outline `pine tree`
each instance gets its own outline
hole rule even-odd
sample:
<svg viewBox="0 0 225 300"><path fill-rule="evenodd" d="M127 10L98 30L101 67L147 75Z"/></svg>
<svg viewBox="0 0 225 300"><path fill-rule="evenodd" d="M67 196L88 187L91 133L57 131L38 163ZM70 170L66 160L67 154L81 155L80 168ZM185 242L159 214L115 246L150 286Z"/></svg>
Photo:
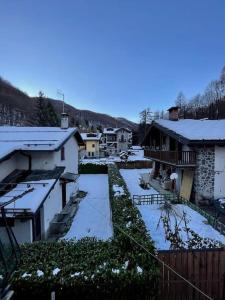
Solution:
<svg viewBox="0 0 225 300"><path fill-rule="evenodd" d="M55 127L59 126L59 119L51 102L46 100L42 91L40 91L39 94L39 96L37 100L37 104L36 108L37 112L36 115L37 125L40 126L50 126Z"/></svg>
<svg viewBox="0 0 225 300"><path fill-rule="evenodd" d="M60 125L59 119L57 115L53 106L50 101L48 101L45 108L47 120L47 124L48 126L57 127Z"/></svg>
<svg viewBox="0 0 225 300"><path fill-rule="evenodd" d="M39 93L39 96L37 100L36 111L37 109L36 117L37 121L37 125L40 126L47 126L46 119L45 101L44 97L44 94L41 90Z"/></svg>

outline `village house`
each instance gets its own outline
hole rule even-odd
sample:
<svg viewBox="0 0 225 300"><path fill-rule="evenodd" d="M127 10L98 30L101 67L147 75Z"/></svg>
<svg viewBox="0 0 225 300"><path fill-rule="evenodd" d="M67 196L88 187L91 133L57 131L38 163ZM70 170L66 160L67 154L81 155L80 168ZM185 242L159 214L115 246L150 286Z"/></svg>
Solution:
<svg viewBox="0 0 225 300"><path fill-rule="evenodd" d="M82 146L81 151L81 156L89 158L96 158L100 157L100 143L102 134L100 133L81 133L82 138L84 142L84 146Z"/></svg>
<svg viewBox="0 0 225 300"><path fill-rule="evenodd" d="M63 207L67 204L71 197L76 194L78 187L76 181L78 177L78 156L79 144L82 143L82 139L76 128L68 128L68 117L64 114L62 118L61 128L53 127L8 127L4 126L0 127L0 203L9 203L5 208L8 223L10 224L19 243L28 242L47 238L50 223L54 216L61 211Z"/></svg>
<svg viewBox="0 0 225 300"><path fill-rule="evenodd" d="M128 151L128 150L132 145L132 131L127 128L120 127L122 128L104 128L101 141L101 145L100 146L102 150L107 154L105 155L113 155L118 154L122 151Z"/></svg>
<svg viewBox="0 0 225 300"><path fill-rule="evenodd" d="M200 201L211 200L225 197L225 120L209 120L179 119L177 106L169 109L169 120L160 119L152 122L142 144L145 146L144 156L153 159L153 171L152 176L160 182L165 189L175 189L182 196L187 199L195 200L196 202Z"/></svg>

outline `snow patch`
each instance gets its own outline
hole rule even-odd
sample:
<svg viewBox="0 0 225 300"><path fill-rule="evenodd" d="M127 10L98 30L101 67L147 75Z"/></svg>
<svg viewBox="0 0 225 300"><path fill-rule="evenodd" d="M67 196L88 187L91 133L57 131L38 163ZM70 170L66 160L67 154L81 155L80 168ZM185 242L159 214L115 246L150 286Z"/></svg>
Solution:
<svg viewBox="0 0 225 300"><path fill-rule="evenodd" d="M54 269L53 272L52 272L54 276L58 274L61 270L62 269L59 269L58 267Z"/></svg>
<svg viewBox="0 0 225 300"><path fill-rule="evenodd" d="M44 272L40 270L37 270L37 276L40 277L44 276Z"/></svg>

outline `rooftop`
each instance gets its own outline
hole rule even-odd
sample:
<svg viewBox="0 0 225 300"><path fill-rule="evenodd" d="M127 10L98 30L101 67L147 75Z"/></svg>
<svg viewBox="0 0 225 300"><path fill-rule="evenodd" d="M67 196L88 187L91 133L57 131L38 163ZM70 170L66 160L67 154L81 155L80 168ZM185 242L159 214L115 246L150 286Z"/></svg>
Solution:
<svg viewBox="0 0 225 300"><path fill-rule="evenodd" d="M118 131L123 129L124 130L129 131L127 132L131 132L131 130L127 128L122 127L120 128L113 128L109 127L111 128L104 128L103 133L106 134L114 134Z"/></svg>
<svg viewBox="0 0 225 300"><path fill-rule="evenodd" d="M91 140L89 141L93 141L96 140L96 141L101 139L101 135L103 134L99 133L81 133L81 136L84 141Z"/></svg>
<svg viewBox="0 0 225 300"><path fill-rule="evenodd" d="M171 131L189 140L200 141L208 141L225 140L225 120L206 120L182 119L177 121L173 121L161 119L157 120L155 123L166 129Z"/></svg>
<svg viewBox="0 0 225 300"><path fill-rule="evenodd" d="M77 138L78 142L82 140L80 135L76 128L62 129L58 127L26 127L4 126L0 126L0 159L1 159L15 151L21 150L38 151L53 151L58 149L68 139L73 135Z"/></svg>
<svg viewBox="0 0 225 300"><path fill-rule="evenodd" d="M5 204L3 203L13 201L6 206L5 205L6 210L25 210L31 213L35 213L40 206L42 202L46 199L49 193L53 188L55 183L64 171L64 167L57 167L53 170L35 170L26 176L22 181L17 183L13 179L13 189L11 189L6 193L0 197L0 204ZM7 187L9 187L9 180L5 180ZM3 188L4 183L1 183L1 188ZM10 176L7 177L10 178Z"/></svg>

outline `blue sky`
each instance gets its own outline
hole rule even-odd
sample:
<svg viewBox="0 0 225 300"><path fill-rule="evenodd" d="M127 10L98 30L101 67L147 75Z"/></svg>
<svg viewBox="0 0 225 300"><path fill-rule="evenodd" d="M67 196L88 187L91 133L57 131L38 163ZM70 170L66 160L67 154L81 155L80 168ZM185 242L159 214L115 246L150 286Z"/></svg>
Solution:
<svg viewBox="0 0 225 300"><path fill-rule="evenodd" d="M211 80L218 78L220 72L225 63L225 0L87 0L13 0L0 0L0 75L31 95L37 95L40 89L49 97L57 98L57 89L61 89L65 94L66 101L78 108L87 109L110 114L114 116L122 116L137 121L139 112L147 107L156 110L166 109L173 104L177 94L182 90L186 96L190 97L202 91Z"/></svg>

